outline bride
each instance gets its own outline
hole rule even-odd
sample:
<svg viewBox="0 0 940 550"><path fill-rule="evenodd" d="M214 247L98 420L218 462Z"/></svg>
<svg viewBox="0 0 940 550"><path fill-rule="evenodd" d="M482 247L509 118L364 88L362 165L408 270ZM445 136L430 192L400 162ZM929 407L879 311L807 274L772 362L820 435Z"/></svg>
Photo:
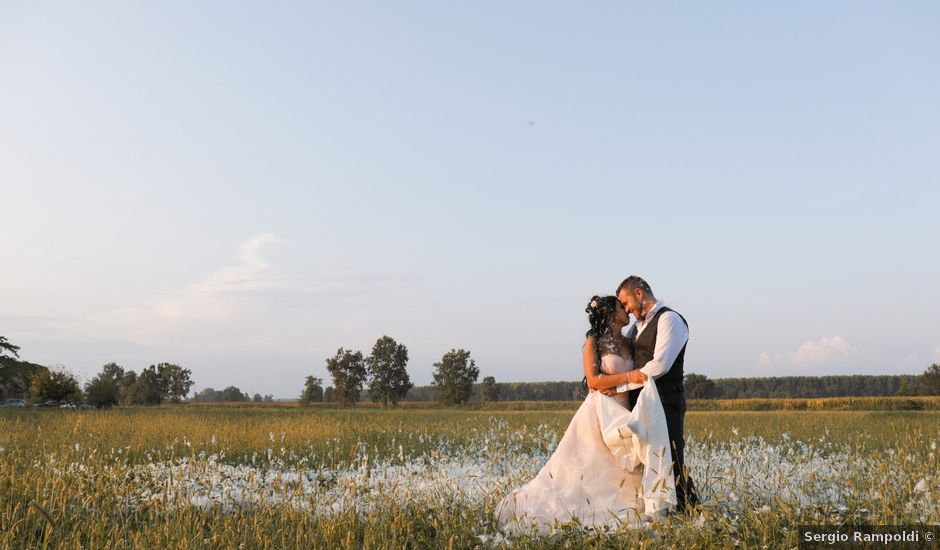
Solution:
<svg viewBox="0 0 940 550"><path fill-rule="evenodd" d="M593 296L586 309L590 324L584 347L584 373L590 391L571 421L556 450L533 480L508 494L496 507L495 516L499 528L510 533L533 532L548 533L565 523L598 529L641 526L647 519L660 517L676 503L675 490L665 417L653 380L633 368L632 343L620 334L630 319L621 302L612 296ZM630 389L644 387L633 411L627 410L627 393L619 393L611 397L603 392L630 383Z"/></svg>

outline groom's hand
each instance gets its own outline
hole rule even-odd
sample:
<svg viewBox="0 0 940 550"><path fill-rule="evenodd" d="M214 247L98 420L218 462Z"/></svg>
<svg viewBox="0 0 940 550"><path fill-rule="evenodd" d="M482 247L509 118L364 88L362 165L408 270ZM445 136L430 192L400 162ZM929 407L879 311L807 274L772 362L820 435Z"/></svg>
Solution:
<svg viewBox="0 0 940 550"><path fill-rule="evenodd" d="M632 383L642 384L646 382L647 377L644 373L638 370L634 370L629 372L628 377L629 382Z"/></svg>

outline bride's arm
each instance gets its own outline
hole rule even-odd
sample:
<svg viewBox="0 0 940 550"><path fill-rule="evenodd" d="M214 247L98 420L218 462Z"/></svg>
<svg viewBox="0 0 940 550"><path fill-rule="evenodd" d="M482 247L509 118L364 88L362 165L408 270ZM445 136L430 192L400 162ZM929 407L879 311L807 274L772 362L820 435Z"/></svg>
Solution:
<svg viewBox="0 0 940 550"><path fill-rule="evenodd" d="M631 381L630 377L630 373L621 373L610 375L601 375L599 366L597 363L597 357L595 349L596 343L594 337L588 337L583 348L583 362L585 375L589 387L598 390L605 390L615 388L619 385L627 384Z"/></svg>

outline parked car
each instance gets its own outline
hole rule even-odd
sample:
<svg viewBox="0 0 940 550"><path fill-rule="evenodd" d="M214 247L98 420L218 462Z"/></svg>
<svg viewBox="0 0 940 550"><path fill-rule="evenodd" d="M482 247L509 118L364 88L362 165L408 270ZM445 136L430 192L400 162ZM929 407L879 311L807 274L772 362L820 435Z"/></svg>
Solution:
<svg viewBox="0 0 940 550"><path fill-rule="evenodd" d="M11 408L22 408L26 406L25 399L7 399L1 406Z"/></svg>
<svg viewBox="0 0 940 550"><path fill-rule="evenodd" d="M63 404L58 401L51 400L40 404L36 405L36 407L41 408L58 408L61 404Z"/></svg>
<svg viewBox="0 0 940 550"><path fill-rule="evenodd" d="M79 407L75 404L70 402L64 402L58 406L60 407L58 408L65 409L76 409Z"/></svg>

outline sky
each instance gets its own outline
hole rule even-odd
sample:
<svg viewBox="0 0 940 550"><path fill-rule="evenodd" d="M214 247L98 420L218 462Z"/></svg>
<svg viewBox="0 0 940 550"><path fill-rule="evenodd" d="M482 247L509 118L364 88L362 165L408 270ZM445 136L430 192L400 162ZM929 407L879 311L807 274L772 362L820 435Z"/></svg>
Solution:
<svg viewBox="0 0 940 550"><path fill-rule="evenodd" d="M473 2L100 2L0 3L0 333L19 347L22 360L67 367L85 382L112 360L135 371L164 361L190 368L197 389L234 385L246 392L296 398L307 375L329 378L324 361L342 347L367 352L385 334L408 346L413 383L430 384L434 363L452 348L468 349L483 375L502 381L580 380L587 303L593 294L611 294L626 275L638 274L691 324L685 370L713 377L849 374L916 374L940 359L940 33L940 5L932 2L711 2L639 3Z"/></svg>

